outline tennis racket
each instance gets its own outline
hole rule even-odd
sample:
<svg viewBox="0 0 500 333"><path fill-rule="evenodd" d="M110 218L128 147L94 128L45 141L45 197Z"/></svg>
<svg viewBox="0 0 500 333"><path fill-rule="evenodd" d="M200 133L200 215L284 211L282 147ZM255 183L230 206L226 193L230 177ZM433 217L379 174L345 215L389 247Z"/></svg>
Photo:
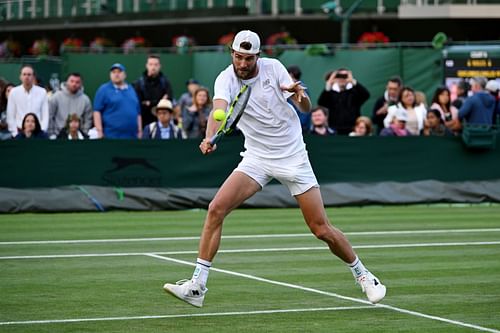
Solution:
<svg viewBox="0 0 500 333"><path fill-rule="evenodd" d="M251 87L247 85L243 85L239 92L232 102L228 111L225 118L214 136L210 140L210 145L215 145L224 136L230 133L235 129L238 122L242 116L249 99L251 91Z"/></svg>

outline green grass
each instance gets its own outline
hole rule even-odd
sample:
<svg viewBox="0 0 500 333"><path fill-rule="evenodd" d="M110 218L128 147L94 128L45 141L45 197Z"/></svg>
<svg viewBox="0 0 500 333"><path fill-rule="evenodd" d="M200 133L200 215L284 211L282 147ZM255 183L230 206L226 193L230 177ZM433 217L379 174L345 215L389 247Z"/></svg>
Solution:
<svg viewBox="0 0 500 333"><path fill-rule="evenodd" d="M213 271L210 275L207 297L203 309L193 308L165 294L161 287L165 281L171 282L191 276L193 267L151 257L140 253L183 251L194 251L186 254L162 254L163 256L192 262L196 258L197 240L173 240L40 244L5 244L5 242L145 238L199 236L205 211L181 211L177 212L134 213L25 214L0 216L0 257L17 256L136 253L138 255L60 258L0 259L0 323L46 320L175 315L239 312L243 314L174 318L109 320L78 322L0 325L0 332L353 332L479 332L479 330L384 308L313 311L288 313L244 314L254 311L365 306L358 302ZM389 288L384 304L403 309L500 331L500 245L464 245L469 242L500 242L500 227L500 206L433 207L407 206L327 209L333 224L345 231L364 262ZM326 250L323 243L310 236L301 237L224 239L213 267L364 300L345 265ZM223 235L294 234L309 233L298 209L268 209L264 210L237 210L226 221ZM320 249L229 253L223 250L243 249L296 248L317 246ZM416 231L406 234L355 234L361 231ZM422 233L418 230L442 230L475 229L468 232ZM454 246L408 246L414 243L460 243ZM381 248L380 245L408 244L402 247ZM486 233L476 229L492 229Z"/></svg>

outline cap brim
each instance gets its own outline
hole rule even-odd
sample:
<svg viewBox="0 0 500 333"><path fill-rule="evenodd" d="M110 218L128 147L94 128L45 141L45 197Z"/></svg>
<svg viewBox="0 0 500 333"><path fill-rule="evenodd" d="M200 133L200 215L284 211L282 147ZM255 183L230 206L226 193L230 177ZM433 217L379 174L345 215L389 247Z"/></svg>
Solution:
<svg viewBox="0 0 500 333"><path fill-rule="evenodd" d="M173 109L167 108L156 108L158 107L154 108L153 107L152 111L155 115L158 111L167 111L173 113Z"/></svg>

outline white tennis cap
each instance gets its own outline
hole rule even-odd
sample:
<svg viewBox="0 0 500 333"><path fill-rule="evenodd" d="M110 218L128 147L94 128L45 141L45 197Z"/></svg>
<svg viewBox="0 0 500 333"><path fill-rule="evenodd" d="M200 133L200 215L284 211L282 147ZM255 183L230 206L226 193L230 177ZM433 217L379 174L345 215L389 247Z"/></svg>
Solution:
<svg viewBox="0 0 500 333"><path fill-rule="evenodd" d="M232 49L237 52L248 54L258 54L260 51L260 40L259 36L255 33L249 30L241 30L235 37L232 45ZM242 43L249 43L250 48L248 49L241 46Z"/></svg>
<svg viewBox="0 0 500 333"><path fill-rule="evenodd" d="M408 120L407 112L406 110L402 108L398 108L395 113L395 117L397 120L407 122Z"/></svg>

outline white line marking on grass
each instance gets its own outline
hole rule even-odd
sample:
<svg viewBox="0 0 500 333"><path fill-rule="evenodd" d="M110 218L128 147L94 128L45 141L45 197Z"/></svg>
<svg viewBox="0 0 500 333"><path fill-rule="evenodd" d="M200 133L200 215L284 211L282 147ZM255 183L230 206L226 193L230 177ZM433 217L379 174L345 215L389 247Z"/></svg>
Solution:
<svg viewBox="0 0 500 333"><path fill-rule="evenodd" d="M37 255L15 256L6 256L0 257L0 260L23 259L59 259L69 258L92 257L118 257L125 256L123 257L130 256L141 256L145 253L122 253L118 252L116 253L103 253L71 254L65 254Z"/></svg>
<svg viewBox="0 0 500 333"><path fill-rule="evenodd" d="M500 245L500 241L489 241L487 242L463 242L441 243L425 243L403 244L359 245L354 245L353 249L369 249L392 248L435 247L460 246L479 246ZM68 258L91 257L139 256L147 254L143 252L122 253L117 252L115 253L76 254L64 254L36 255L14 256L4 256L0 257L0 260L31 259L47 259ZM246 253L269 252L292 251L307 251L326 250L329 248L325 246L318 246L314 247L289 247L267 248L233 249L222 249L217 252L219 253ZM174 255L197 254L198 250L187 250L183 251L175 251L153 252L154 254L163 255Z"/></svg>
<svg viewBox="0 0 500 333"><path fill-rule="evenodd" d="M125 317L114 317L92 318L59 319L55 320L40 320L22 321L0 322L0 326L13 325L23 325L44 324L67 323L83 322L106 321L138 320L151 319L164 319L179 318L202 317L231 316L256 315L265 314L288 313L309 312L332 311L339 311L365 309L377 309L373 306L346 306L342 307L309 308L297 309L289 309L267 310L244 311L234 312L199 313L168 315L133 316Z"/></svg>
<svg viewBox="0 0 500 333"><path fill-rule="evenodd" d="M372 304L365 300L341 295L336 293L328 292L317 289L302 286L259 277L252 275L211 267L211 270L231 275L267 283L291 288L315 293L364 304ZM469 328L475 329L481 331L496 333L500 333L500 331L493 329L454 320L452 320L441 317L431 315L383 304L371 305L377 308L383 308L411 315L418 317L430 319ZM151 253L145 255L155 258L191 266L195 266L194 263L169 257L162 256Z"/></svg>
<svg viewBox="0 0 500 333"><path fill-rule="evenodd" d="M171 237L149 238L132 238L110 239L94 239L72 240L45 240L23 241L8 241L0 242L0 245L33 245L56 244L71 244L94 243L114 243L137 242L175 241L182 241L199 240L199 236L188 236L184 237ZM391 235L424 234L457 233L473 233L496 232L500 232L500 228L481 228L477 229L450 229L428 230L404 230L382 231L352 232L345 232L344 234L351 236ZM292 238L313 237L312 233L298 233L296 234L267 234L245 235L232 235L222 236L222 239L246 239L275 238Z"/></svg>

